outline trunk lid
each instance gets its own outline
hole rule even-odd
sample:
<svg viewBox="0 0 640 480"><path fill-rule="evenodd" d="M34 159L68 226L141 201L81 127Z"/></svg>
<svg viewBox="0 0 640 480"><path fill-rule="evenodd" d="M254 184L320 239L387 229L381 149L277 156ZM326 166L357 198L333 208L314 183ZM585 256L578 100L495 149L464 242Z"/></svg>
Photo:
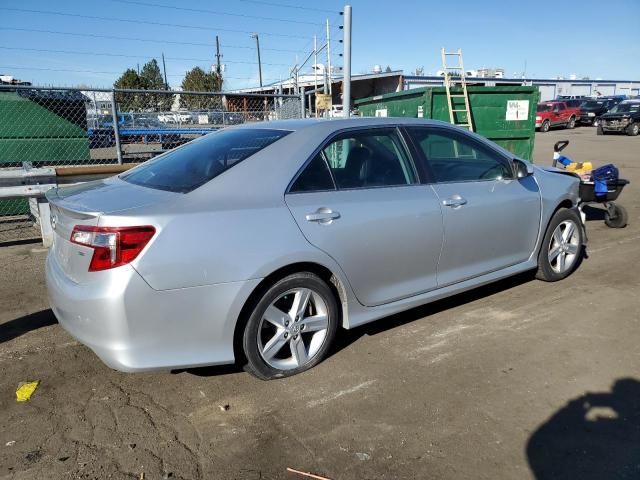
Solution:
<svg viewBox="0 0 640 480"><path fill-rule="evenodd" d="M165 201L175 197L175 193L143 187L124 181L117 177L111 177L106 179L84 183L77 185L61 187L50 190L46 196L50 203L72 211L97 215L117 212Z"/></svg>
<svg viewBox="0 0 640 480"><path fill-rule="evenodd" d="M116 177L108 179L53 189L45 193L50 205L50 220L54 235L50 255L54 256L59 266L71 280L77 283L83 283L96 276L94 272L89 272L89 266L93 253L93 248L70 242L73 227L79 225L98 226L101 216L125 211L144 206L168 201L175 198L179 194L142 187L128 183Z"/></svg>

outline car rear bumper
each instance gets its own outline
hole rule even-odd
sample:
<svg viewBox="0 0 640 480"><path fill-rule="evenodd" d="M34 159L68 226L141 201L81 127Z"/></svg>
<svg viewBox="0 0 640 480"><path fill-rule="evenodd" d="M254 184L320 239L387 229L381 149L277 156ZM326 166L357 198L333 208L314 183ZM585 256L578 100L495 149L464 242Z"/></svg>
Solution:
<svg viewBox="0 0 640 480"><path fill-rule="evenodd" d="M152 289L129 264L106 272L98 272L97 281L84 284L76 284L63 272L54 255L49 254L46 263L46 281L51 307L60 324L75 338L93 350L104 363L117 370L129 372L190 367L231 363L234 361L233 342L235 325L241 309L253 288L259 283L259 279L197 287L158 291Z"/></svg>

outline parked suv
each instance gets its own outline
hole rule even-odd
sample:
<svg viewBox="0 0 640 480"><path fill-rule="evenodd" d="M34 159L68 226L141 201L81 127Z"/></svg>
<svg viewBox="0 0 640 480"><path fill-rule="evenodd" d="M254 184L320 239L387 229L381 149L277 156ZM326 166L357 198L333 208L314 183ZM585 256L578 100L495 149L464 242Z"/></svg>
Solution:
<svg viewBox="0 0 640 480"><path fill-rule="evenodd" d="M552 127L562 126L571 129L575 127L577 119L580 117L580 109L568 107L565 101L551 101L547 102L539 103L537 107L536 122L535 126L542 132L547 132Z"/></svg>
<svg viewBox="0 0 640 480"><path fill-rule="evenodd" d="M609 112L602 115L598 128L597 134L600 135L611 132L624 132L628 135L633 136L637 136L640 132L640 100L626 100L613 107Z"/></svg>
<svg viewBox="0 0 640 480"><path fill-rule="evenodd" d="M624 99L617 97L598 97L600 98L586 99L580 106L581 111L580 120L581 124L597 126L599 122L600 116L609 111L613 107L622 101Z"/></svg>

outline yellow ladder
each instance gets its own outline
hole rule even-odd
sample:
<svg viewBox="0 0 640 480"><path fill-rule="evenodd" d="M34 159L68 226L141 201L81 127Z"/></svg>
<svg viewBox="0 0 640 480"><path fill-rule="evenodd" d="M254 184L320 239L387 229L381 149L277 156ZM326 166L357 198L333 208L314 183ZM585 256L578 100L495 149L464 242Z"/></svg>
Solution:
<svg viewBox="0 0 640 480"><path fill-rule="evenodd" d="M450 123L456 125L467 128L473 132L473 128L468 93L467 91L465 71L463 61L462 51L460 48L455 52L447 52L443 47L441 51L444 76L444 83L446 91L448 111L449 111ZM464 109L456 108L453 98L464 98ZM451 89L459 82L462 89L463 94L452 94ZM447 57L457 57L457 66L447 66ZM458 122L459 114L465 113L465 117L464 121ZM457 80L452 80L452 72L449 70L455 70L454 75Z"/></svg>

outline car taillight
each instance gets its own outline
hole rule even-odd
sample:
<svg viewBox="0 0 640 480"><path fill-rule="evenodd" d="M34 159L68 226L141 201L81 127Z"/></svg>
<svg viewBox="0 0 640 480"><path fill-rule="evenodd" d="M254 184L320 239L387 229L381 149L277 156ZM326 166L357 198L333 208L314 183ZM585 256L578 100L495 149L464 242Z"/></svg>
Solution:
<svg viewBox="0 0 640 480"><path fill-rule="evenodd" d="M151 226L121 227L99 227L76 225L72 232L70 242L93 248L93 254L88 271L98 271L112 268L127 264L135 259L155 234L155 228Z"/></svg>

